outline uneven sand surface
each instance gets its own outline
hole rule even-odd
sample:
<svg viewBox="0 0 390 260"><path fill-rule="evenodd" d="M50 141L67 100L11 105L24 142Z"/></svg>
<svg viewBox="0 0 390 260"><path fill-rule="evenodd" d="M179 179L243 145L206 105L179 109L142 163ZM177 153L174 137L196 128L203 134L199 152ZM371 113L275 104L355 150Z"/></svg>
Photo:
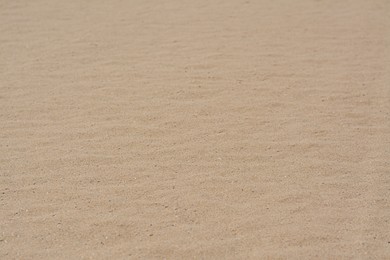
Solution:
<svg viewBox="0 0 390 260"><path fill-rule="evenodd" d="M355 258L390 259L390 2L385 0L326 1L296 0L241 0L189 1L109 0L105 1L53 0L16 1L0 0L0 259L85 258L240 258Z"/></svg>

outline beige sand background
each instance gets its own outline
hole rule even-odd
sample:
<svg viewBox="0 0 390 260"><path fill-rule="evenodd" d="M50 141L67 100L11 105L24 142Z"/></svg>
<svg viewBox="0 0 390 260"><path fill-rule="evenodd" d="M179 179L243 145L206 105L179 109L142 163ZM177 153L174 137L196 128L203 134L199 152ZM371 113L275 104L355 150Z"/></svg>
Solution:
<svg viewBox="0 0 390 260"><path fill-rule="evenodd" d="M58 1L52 0L16 1L0 0L0 259L57 258L249 258L390 258L390 40L390 2L385 0L323 1L217 0L213 1L157 0Z"/></svg>

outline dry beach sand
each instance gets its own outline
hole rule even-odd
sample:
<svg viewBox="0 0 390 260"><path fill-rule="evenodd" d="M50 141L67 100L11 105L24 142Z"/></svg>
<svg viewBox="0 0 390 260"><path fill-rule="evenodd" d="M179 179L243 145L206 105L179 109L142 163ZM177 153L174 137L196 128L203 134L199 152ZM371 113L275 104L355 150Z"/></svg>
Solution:
<svg viewBox="0 0 390 260"><path fill-rule="evenodd" d="M51 0L18 1L0 0L0 259L85 258L240 258L337 258L390 259L390 2L385 0L276 0L204 0L200 1L172 0L109 0L105 1Z"/></svg>

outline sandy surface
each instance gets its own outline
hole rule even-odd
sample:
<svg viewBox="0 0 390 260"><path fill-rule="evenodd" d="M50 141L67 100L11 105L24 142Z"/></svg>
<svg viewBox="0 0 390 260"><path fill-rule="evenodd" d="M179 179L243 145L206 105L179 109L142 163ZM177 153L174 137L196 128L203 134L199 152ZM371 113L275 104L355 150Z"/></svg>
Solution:
<svg viewBox="0 0 390 260"><path fill-rule="evenodd" d="M128 258L260 258L390 258L390 2L385 0L325 1L257 1L253 0L187 1L108 0L104 1L55 0L19 1L0 0L0 258Z"/></svg>

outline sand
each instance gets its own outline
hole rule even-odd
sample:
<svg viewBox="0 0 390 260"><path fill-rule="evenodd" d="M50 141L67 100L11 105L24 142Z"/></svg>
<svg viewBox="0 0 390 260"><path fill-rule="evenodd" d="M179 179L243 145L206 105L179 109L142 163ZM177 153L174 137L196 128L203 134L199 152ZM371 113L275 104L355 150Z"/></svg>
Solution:
<svg viewBox="0 0 390 260"><path fill-rule="evenodd" d="M61 0L11 1L2 0L0 4L0 259L35 259L108 258L231 259L288 258L294 259L333 258L390 259L390 2L385 0L325 1L251 0L181 1L118 0L96 1Z"/></svg>

